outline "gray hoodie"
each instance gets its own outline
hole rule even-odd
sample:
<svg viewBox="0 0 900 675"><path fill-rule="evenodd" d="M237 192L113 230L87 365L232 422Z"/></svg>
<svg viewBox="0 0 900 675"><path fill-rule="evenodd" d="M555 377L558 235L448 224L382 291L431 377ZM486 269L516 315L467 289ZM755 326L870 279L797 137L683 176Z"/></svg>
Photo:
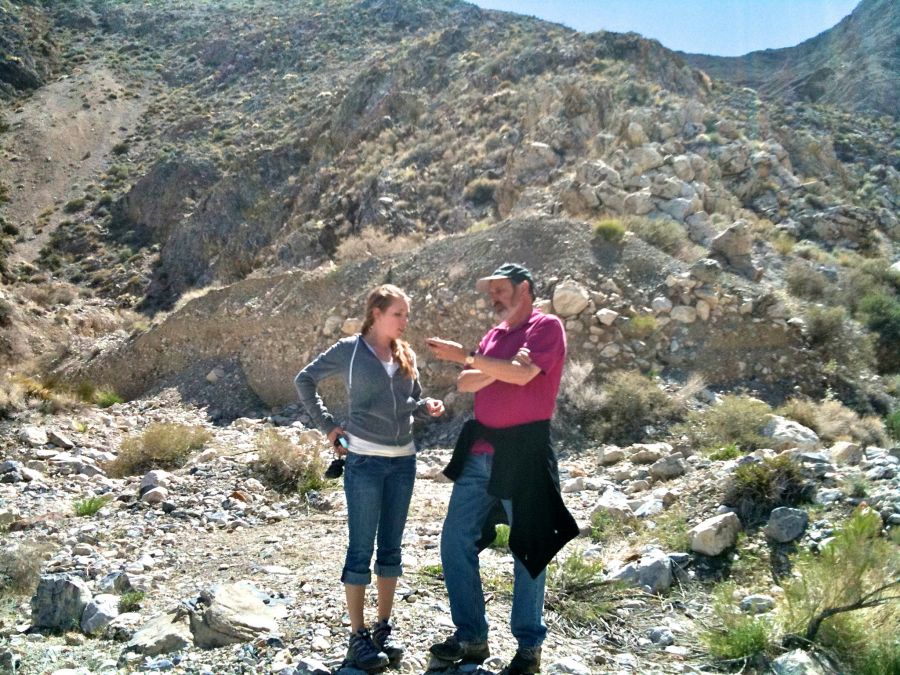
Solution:
<svg viewBox="0 0 900 675"><path fill-rule="evenodd" d="M340 340L318 356L293 378L300 399L320 430L327 434L339 425L324 404L317 391L317 383L334 375L342 378L349 395L349 421L341 426L352 435L374 443L396 446L407 445L412 439L412 419L415 411L424 411L425 399L420 399L421 389L418 379L409 379L397 371L390 377L379 359L364 342L361 335L357 334Z"/></svg>

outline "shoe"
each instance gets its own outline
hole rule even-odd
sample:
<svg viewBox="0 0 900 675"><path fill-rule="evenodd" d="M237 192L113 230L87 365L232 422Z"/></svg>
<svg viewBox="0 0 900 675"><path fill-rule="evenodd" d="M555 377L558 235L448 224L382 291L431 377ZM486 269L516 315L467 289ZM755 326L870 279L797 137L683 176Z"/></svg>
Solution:
<svg viewBox="0 0 900 675"><path fill-rule="evenodd" d="M469 664L481 664L490 656L490 652L487 641L475 642L460 641L455 634L442 642L430 646L430 652L439 659L446 662L461 662Z"/></svg>
<svg viewBox="0 0 900 675"><path fill-rule="evenodd" d="M402 659L404 653L404 649L402 645L397 639L392 636L392 626L387 619L382 619L375 624L371 630L371 634L372 640L375 646L388 656L389 661L391 665L397 665Z"/></svg>
<svg viewBox="0 0 900 675"><path fill-rule="evenodd" d="M385 668L389 663L389 657L377 647L376 647L368 630L363 628L351 634L347 654L345 660L345 664L363 671L371 672Z"/></svg>
<svg viewBox="0 0 900 675"><path fill-rule="evenodd" d="M541 654L541 646L526 648L518 648L510 664L501 671L499 675L533 675L540 672Z"/></svg>

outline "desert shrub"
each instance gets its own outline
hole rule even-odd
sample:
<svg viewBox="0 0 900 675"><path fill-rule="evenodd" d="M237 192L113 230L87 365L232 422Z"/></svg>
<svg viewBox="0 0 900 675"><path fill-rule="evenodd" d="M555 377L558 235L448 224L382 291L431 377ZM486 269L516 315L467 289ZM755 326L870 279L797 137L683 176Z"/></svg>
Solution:
<svg viewBox="0 0 900 675"><path fill-rule="evenodd" d="M312 444L296 445L273 429L267 429L257 436L255 443L258 454L254 467L276 489L284 491L296 491L302 494L324 487L324 463L319 452L319 448Z"/></svg>
<svg viewBox="0 0 900 675"><path fill-rule="evenodd" d="M690 551L690 540L688 523L685 511L677 506L672 507L651 518L655 526L652 530L646 526L650 523L645 522L645 536L655 538L665 551Z"/></svg>
<svg viewBox="0 0 900 675"><path fill-rule="evenodd" d="M0 204L10 201L8 188L6 184L0 181Z"/></svg>
<svg viewBox="0 0 900 675"><path fill-rule="evenodd" d="M138 591L130 591L124 593L120 596L118 608L120 613L134 612L140 609L145 596L144 592Z"/></svg>
<svg viewBox="0 0 900 675"><path fill-rule="evenodd" d="M630 318L628 321L624 322L621 329L624 336L629 339L637 339L641 340L647 338L657 330L658 324L654 316L650 314L642 314Z"/></svg>
<svg viewBox="0 0 900 675"><path fill-rule="evenodd" d="M463 199L477 206L485 205L493 201L496 189L500 181L495 179L477 178L468 183L463 192Z"/></svg>
<svg viewBox="0 0 900 675"><path fill-rule="evenodd" d="M799 467L788 455L780 455L776 457L738 466L726 482L723 504L732 507L745 526L755 525L765 520L773 509L782 506L793 506L810 499L812 495L812 486L803 477Z"/></svg>
<svg viewBox="0 0 900 675"><path fill-rule="evenodd" d="M591 517L591 540L597 543L606 543L623 539L628 535L632 534L640 527L640 523L636 517L624 518L602 510L598 510Z"/></svg>
<svg viewBox="0 0 900 675"><path fill-rule="evenodd" d="M786 232L777 232L771 240L771 244L776 251L783 255L789 255L793 250L796 243L796 239Z"/></svg>
<svg viewBox="0 0 900 675"><path fill-rule="evenodd" d="M172 423L156 423L148 426L142 434L128 437L122 443L117 457L107 464L107 473L113 477L142 474L153 469L171 469L183 466L192 452L202 448L212 439L212 434L201 427Z"/></svg>
<svg viewBox="0 0 900 675"><path fill-rule="evenodd" d="M0 549L0 596L12 595L29 594L37 585L44 558L50 550L50 545L42 542L5 542Z"/></svg>
<svg viewBox="0 0 900 675"><path fill-rule="evenodd" d="M107 495L102 495L98 496L91 496L80 500L76 500L73 505L73 509L76 516L82 517L91 516L95 514L104 506L111 501L111 497Z"/></svg>
<svg viewBox="0 0 900 675"><path fill-rule="evenodd" d="M671 255L676 255L688 245L689 240L683 226L676 221L660 218L655 219L645 218L634 218L627 221L628 229L645 242Z"/></svg>
<svg viewBox="0 0 900 675"><path fill-rule="evenodd" d="M853 498L862 499L868 495L870 487L869 481L862 475L858 474L854 474L845 479L844 484L844 491L847 496Z"/></svg>
<svg viewBox="0 0 900 675"><path fill-rule="evenodd" d="M735 587L733 583L726 582L718 586L714 594L713 611L718 625L701 634L701 639L713 657L722 660L749 660L769 652L773 647L772 633L773 628L766 618L746 614L735 606L733 598Z"/></svg>
<svg viewBox="0 0 900 675"><path fill-rule="evenodd" d="M869 329L877 333L876 350L879 371L887 373L900 371L900 311L900 301L897 297L883 293L874 293L866 296L861 300L859 308Z"/></svg>
<svg viewBox="0 0 900 675"><path fill-rule="evenodd" d="M619 243L624 237L626 229L620 220L612 219L603 219L594 224L593 228L593 232L596 237L611 243Z"/></svg>
<svg viewBox="0 0 900 675"><path fill-rule="evenodd" d="M575 550L560 562L552 562L547 569L547 607L574 624L590 626L599 623L605 616L614 613L616 597L622 592L620 586L603 581L603 564L600 560L586 558L581 550Z"/></svg>
<svg viewBox="0 0 900 675"><path fill-rule="evenodd" d="M835 651L850 663L869 660L868 655L860 655L860 648L866 644L879 645L878 652L886 651L890 658L892 642L895 663L897 653L895 640L900 626L900 612L896 603L900 596L900 548L881 536L882 521L878 513L863 504L856 509L830 541L817 554L803 550L794 559L794 574L783 583L785 603L782 620L789 635L798 635L803 643L815 641Z"/></svg>
<svg viewBox="0 0 900 675"><path fill-rule="evenodd" d="M63 210L66 213L75 213L80 211L84 209L86 204L86 198L77 198L71 200L64 205Z"/></svg>
<svg viewBox="0 0 900 675"><path fill-rule="evenodd" d="M48 284L33 285L25 286L22 290L21 295L41 306L47 308L59 305L68 305L79 296L76 288L69 284L63 283L50 283Z"/></svg>
<svg viewBox="0 0 900 675"><path fill-rule="evenodd" d="M24 389L21 384L14 379L5 375L0 383L0 418L6 418L11 417L17 413L23 411L27 407L26 394Z"/></svg>
<svg viewBox="0 0 900 675"><path fill-rule="evenodd" d="M616 443L627 443L639 441L645 437L647 428L669 422L680 417L683 413L683 405L678 399L671 397L651 379L635 371L617 371L610 374L602 389L600 404L590 424L590 432L596 439Z"/></svg>
<svg viewBox="0 0 900 675"><path fill-rule="evenodd" d="M820 353L822 361L827 363L833 361L855 371L870 369L875 361L875 357L871 337L863 334L849 317L843 307L824 308L816 306L809 309L805 317L808 339L811 347Z"/></svg>
<svg viewBox="0 0 900 675"><path fill-rule="evenodd" d="M828 281L826 276L806 263L795 262L788 267L785 273L785 277L789 291L795 296L809 300L817 300L823 297L828 286Z"/></svg>
<svg viewBox="0 0 900 675"><path fill-rule="evenodd" d="M684 424L679 425L672 430L677 434L685 434L694 447L702 449L718 449L734 443L744 452L751 451L764 446L767 440L760 434L767 421L771 410L767 404L754 398L740 395L726 395L715 405L705 409L691 412Z"/></svg>
<svg viewBox="0 0 900 675"><path fill-rule="evenodd" d="M128 141L122 141L115 144L112 148L112 153L115 155L122 155L127 153L130 147Z"/></svg>

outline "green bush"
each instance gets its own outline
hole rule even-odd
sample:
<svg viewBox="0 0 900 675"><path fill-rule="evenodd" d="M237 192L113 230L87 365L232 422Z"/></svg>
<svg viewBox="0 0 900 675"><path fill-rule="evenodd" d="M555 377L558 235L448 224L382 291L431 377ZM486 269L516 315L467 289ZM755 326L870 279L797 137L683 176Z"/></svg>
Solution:
<svg viewBox="0 0 900 675"><path fill-rule="evenodd" d="M99 390L94 393L93 398L94 402L101 408L106 408L116 404L125 402L123 398L113 391L109 390Z"/></svg>
<svg viewBox="0 0 900 675"><path fill-rule="evenodd" d="M733 444L746 453L765 446L767 439L761 435L761 431L767 422L771 409L767 404L754 398L740 395L726 395L715 405L705 409L689 413L685 423L677 426L672 430L677 434L685 434L694 447L700 449L717 449Z"/></svg>
<svg viewBox="0 0 900 675"><path fill-rule="evenodd" d="M494 540L491 544L491 548L503 551L507 551L509 547L510 526L503 524L498 524L496 527L496 535Z"/></svg>
<svg viewBox="0 0 900 675"><path fill-rule="evenodd" d="M876 349L879 371L886 373L900 372L900 301L894 296L883 293L866 295L860 302L860 311L864 317L867 327L878 335L876 343Z"/></svg>
<svg viewBox="0 0 900 675"><path fill-rule="evenodd" d="M612 243L619 243L624 237L626 229L621 221L614 219L605 219L594 224L593 231L595 236L605 241Z"/></svg>
<svg viewBox="0 0 900 675"><path fill-rule="evenodd" d="M775 508L783 506L793 506L810 499L812 495L812 486L803 478L799 466L786 455L780 455L774 458L768 458L758 463L749 463L738 466L726 482L723 503L733 508L746 528L766 520L770 512Z"/></svg>
<svg viewBox="0 0 900 675"><path fill-rule="evenodd" d="M718 460L718 461L735 459L739 457L743 454L736 443L730 443L722 447L714 450L708 455L711 460Z"/></svg>
<svg viewBox="0 0 900 675"><path fill-rule="evenodd" d="M267 429L260 433L254 441L259 456L253 467L275 488L282 491L296 491L303 495L312 490L320 490L325 485L324 472L324 463L316 446L311 444L299 446L293 443L273 429Z"/></svg>
<svg viewBox="0 0 900 675"><path fill-rule="evenodd" d="M817 554L802 550L794 559L794 574L783 583L785 604L782 620L789 635L797 635L804 644L815 641L834 651L850 663L870 659L859 651L861 645L879 646L878 651L886 651L896 656L896 639L900 625L900 617L896 603L900 589L900 548L881 536L882 522L878 513L863 504L858 507L835 535Z"/></svg>
<svg viewBox="0 0 900 675"><path fill-rule="evenodd" d="M900 411L896 411L889 414L885 419L885 425L889 433L894 440L900 441Z"/></svg>
<svg viewBox="0 0 900 675"><path fill-rule="evenodd" d="M137 591L124 592L121 596L120 595L118 608L120 613L134 612L139 610L141 607L141 602L144 600L145 596L144 592Z"/></svg>
<svg viewBox="0 0 900 675"><path fill-rule="evenodd" d="M212 438L212 433L200 427L171 423L156 423L151 425L139 436L130 436L122 442L117 457L107 464L107 472L112 477L142 474L153 469L171 469L183 466L192 452L203 448Z"/></svg>
<svg viewBox="0 0 900 675"><path fill-rule="evenodd" d="M635 371L617 371L610 374L602 389L601 402L589 424L590 434L598 440L622 444L641 441L644 437L648 426L661 425L680 418L683 414L684 408L682 402L670 396L651 379Z"/></svg>
<svg viewBox="0 0 900 675"><path fill-rule="evenodd" d="M102 495L100 496L91 496L80 500L76 500L73 506L75 514L80 517L91 516L98 512L104 506L111 501L110 495Z"/></svg>
<svg viewBox="0 0 900 675"><path fill-rule="evenodd" d="M714 596L713 609L718 625L701 634L701 640L717 660L749 660L772 650L772 627L765 618L744 614L733 602L734 583L723 583L718 587Z"/></svg>
<svg viewBox="0 0 900 675"><path fill-rule="evenodd" d="M623 324L621 329L624 336L629 339L637 339L641 340L645 339L654 333L658 327L658 323L653 315L647 314L633 316Z"/></svg>

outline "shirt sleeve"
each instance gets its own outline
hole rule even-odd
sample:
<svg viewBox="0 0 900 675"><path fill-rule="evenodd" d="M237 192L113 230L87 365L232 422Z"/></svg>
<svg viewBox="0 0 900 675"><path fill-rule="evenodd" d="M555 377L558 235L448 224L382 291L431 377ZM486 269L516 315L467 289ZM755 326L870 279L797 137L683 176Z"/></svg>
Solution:
<svg viewBox="0 0 900 675"><path fill-rule="evenodd" d="M532 362L540 368L543 373L549 372L565 358L566 348L565 333L561 322L554 317L547 316L538 321L526 331L526 338L523 346L529 349Z"/></svg>
<svg viewBox="0 0 900 675"><path fill-rule="evenodd" d="M317 390L318 382L341 373L347 364L346 354L341 342L337 342L324 352L320 354L310 363L300 371L294 379L294 383L300 399L306 410L320 430L327 434L331 432L337 425L332 414L328 410Z"/></svg>

